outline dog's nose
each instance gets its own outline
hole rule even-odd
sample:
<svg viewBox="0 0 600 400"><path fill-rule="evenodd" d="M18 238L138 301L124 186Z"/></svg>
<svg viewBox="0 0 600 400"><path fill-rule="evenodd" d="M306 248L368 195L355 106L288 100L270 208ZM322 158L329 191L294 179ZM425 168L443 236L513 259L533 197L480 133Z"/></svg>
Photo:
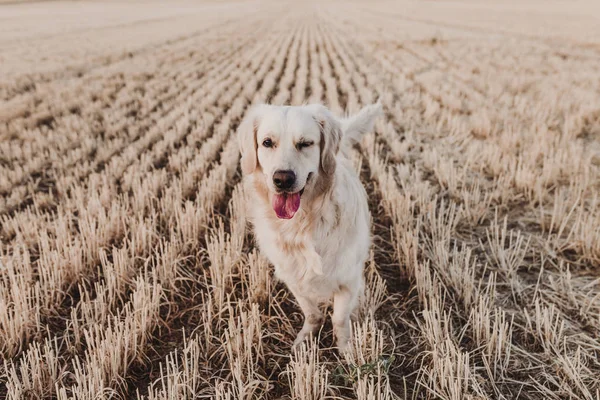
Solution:
<svg viewBox="0 0 600 400"><path fill-rule="evenodd" d="M273 175L273 182L275 186L279 189L286 190L291 188L294 186L296 177L294 172L290 170L277 170Z"/></svg>

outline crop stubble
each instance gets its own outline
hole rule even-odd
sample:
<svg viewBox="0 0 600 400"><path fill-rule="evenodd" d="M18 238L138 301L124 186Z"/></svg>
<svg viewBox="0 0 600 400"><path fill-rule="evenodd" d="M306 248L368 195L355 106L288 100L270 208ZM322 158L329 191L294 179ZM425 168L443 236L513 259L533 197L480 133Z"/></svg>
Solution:
<svg viewBox="0 0 600 400"><path fill-rule="evenodd" d="M515 4L515 11L492 3L408 3L391 7L391 3L263 4L259 11L235 4L182 2L166 15L158 3L144 1L147 11L134 17L133 8L110 5L88 30L75 23L55 31L43 24L29 35L8 23L0 48L6 61L0 86L0 221L1 225L0 346L3 358L0 394L9 398L149 398L269 398L318 399L327 396L366 399L417 398L596 399L600 397L600 208L598 202L600 163L599 49L597 28L581 13L578 27L560 20L560 3L531 15L531 23L550 21L537 31L523 23L518 10L541 10L539 1ZM331 327L327 323L316 342L290 355L290 345L303 320L288 291L273 279L267 262L257 253L245 224L245 200L241 189L235 129L250 104L267 101L276 104L326 103L336 112L354 111L380 98L385 116L355 150L352 158L369 193L374 229L373 255L367 267L367 289L354 330L355 342L348 355L340 356L332 349ZM61 16L68 4L0 5L30 27L38 9ZM503 21L479 18L491 8ZM93 2L79 8L81 14L97 12ZM124 32L131 34L130 42L118 37Z"/></svg>

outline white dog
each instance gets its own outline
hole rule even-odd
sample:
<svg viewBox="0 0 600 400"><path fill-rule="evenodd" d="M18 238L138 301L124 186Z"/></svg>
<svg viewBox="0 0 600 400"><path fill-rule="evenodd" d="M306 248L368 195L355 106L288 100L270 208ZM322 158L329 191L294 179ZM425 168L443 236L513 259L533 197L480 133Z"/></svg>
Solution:
<svg viewBox="0 0 600 400"><path fill-rule="evenodd" d="M238 137L242 156L241 165L248 196L248 213L253 224L258 246L274 266L277 277L285 282L297 300L305 316L304 324L293 345L298 345L312 332L318 329L325 319L318 306L322 302L334 299L332 320L339 350L344 351L350 338L350 316L356 307L364 287L363 269L370 249L370 217L366 193L348 157L351 144L372 128L376 117L381 113L380 103L366 107L353 117L338 120L328 109L321 105L289 106L258 105L251 109L238 128Z"/></svg>

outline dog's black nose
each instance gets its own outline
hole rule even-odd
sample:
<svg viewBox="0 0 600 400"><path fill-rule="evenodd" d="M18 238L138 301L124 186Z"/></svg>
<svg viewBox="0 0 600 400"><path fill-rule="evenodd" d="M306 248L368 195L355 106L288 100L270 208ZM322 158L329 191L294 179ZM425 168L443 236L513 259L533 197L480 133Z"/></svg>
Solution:
<svg viewBox="0 0 600 400"><path fill-rule="evenodd" d="M293 187L295 183L296 177L294 172L290 170L277 170L273 175L273 182L275 186L279 189L285 190L289 189Z"/></svg>

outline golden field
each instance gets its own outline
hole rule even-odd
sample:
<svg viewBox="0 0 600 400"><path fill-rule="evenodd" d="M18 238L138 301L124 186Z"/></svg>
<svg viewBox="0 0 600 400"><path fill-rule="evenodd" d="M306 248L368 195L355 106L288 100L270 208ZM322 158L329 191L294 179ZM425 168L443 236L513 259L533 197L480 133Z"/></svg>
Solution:
<svg viewBox="0 0 600 400"><path fill-rule="evenodd" d="M0 397L11 399L454 399L600 399L600 5L594 1L397 1L298 2L142 1L6 2L0 6L0 347ZM247 225L235 129L250 105L262 102L296 105L321 101L341 116L379 99L386 115L354 151L354 162L370 197L374 241L371 260L366 267L367 287L353 330L352 349L341 356L332 346L331 322L326 324L315 341L292 353L291 345L303 319L294 299L255 248Z"/></svg>

